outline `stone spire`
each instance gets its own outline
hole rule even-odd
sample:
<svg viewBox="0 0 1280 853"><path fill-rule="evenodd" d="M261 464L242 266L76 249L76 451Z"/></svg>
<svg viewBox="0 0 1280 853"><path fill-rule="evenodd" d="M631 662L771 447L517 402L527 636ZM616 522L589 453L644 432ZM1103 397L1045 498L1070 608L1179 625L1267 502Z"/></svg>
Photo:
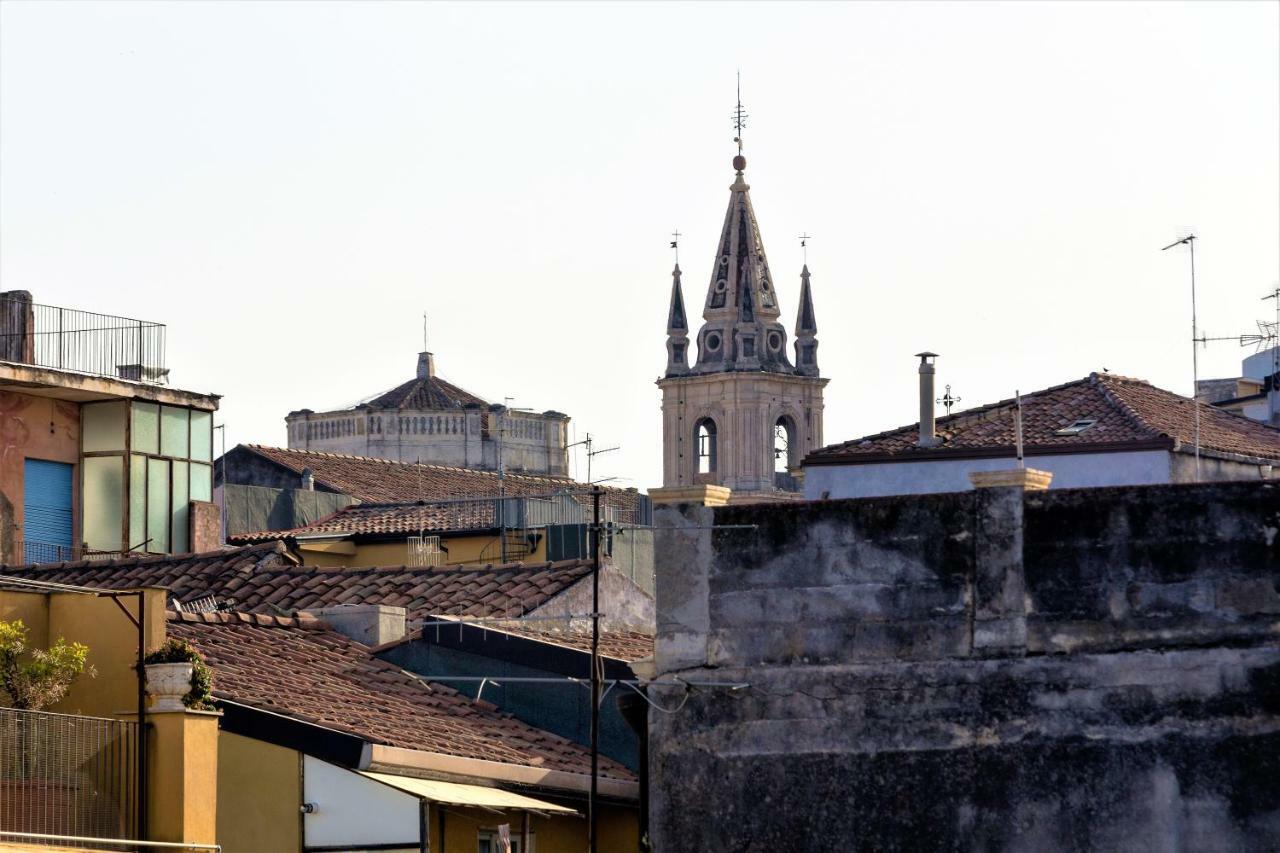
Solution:
<svg viewBox="0 0 1280 853"><path fill-rule="evenodd" d="M688 373L688 326L681 283L681 271L677 263L672 274L673 279L667 331L668 366L666 372L667 376L680 375Z"/></svg>
<svg viewBox="0 0 1280 853"><path fill-rule="evenodd" d="M740 154L732 160L736 173L716 255L703 314L704 324L698 335L698 359L694 370L699 373L741 370L763 370L777 372L794 372L786 353L786 332L779 320L780 315L772 277L744 175L746 159Z"/></svg>
<svg viewBox="0 0 1280 853"><path fill-rule="evenodd" d="M795 329L796 373L808 376L817 376L819 371L817 361L816 319L812 298L809 269L806 264L802 267L800 300Z"/></svg>

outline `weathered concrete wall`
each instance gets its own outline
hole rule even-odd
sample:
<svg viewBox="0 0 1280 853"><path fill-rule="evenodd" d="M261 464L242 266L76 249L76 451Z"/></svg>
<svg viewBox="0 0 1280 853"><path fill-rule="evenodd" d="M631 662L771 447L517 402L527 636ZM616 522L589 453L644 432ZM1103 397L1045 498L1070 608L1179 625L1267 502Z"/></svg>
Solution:
<svg viewBox="0 0 1280 853"><path fill-rule="evenodd" d="M600 576L601 630L651 632L655 623L654 599L607 559L602 562ZM547 620L544 625L545 630L590 630L590 620L582 618L567 619L563 622L549 618L558 616L582 617L592 612L593 590L592 581L589 575L528 614Z"/></svg>
<svg viewBox="0 0 1280 853"><path fill-rule="evenodd" d="M1010 489L813 504L659 510L657 550L658 666L664 680L742 682L747 688L696 688L678 714L650 714L653 849L812 850L831 843L853 850L1275 850L1280 841L1280 485L1259 483L1115 488L1022 494ZM654 698L671 707L683 699L682 687L652 688Z"/></svg>

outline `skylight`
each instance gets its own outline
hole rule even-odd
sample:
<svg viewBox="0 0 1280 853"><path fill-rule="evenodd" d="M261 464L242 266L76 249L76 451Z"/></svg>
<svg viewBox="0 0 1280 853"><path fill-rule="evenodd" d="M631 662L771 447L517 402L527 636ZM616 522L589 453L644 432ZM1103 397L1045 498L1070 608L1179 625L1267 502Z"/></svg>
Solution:
<svg viewBox="0 0 1280 853"><path fill-rule="evenodd" d="M1061 436L1070 436L1079 435L1092 427L1097 423L1096 419L1078 419L1068 426L1055 431L1054 435Z"/></svg>

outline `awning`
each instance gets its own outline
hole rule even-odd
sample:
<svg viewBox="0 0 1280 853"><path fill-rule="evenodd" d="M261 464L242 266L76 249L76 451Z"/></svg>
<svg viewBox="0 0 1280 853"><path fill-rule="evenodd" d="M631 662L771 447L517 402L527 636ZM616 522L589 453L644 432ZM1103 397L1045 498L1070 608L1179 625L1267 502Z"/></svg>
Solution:
<svg viewBox="0 0 1280 853"><path fill-rule="evenodd" d="M515 809L554 813L578 814L573 809L514 793L494 788L365 771L357 771L363 776L429 801L460 806L472 806L494 809Z"/></svg>

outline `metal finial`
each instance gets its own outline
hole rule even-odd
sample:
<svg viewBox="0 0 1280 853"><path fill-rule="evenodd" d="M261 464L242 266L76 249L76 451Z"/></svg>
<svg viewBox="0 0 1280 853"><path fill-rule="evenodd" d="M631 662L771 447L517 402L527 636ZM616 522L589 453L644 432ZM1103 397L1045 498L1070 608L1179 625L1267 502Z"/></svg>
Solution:
<svg viewBox="0 0 1280 853"><path fill-rule="evenodd" d="M957 396L953 396L951 392L951 387L948 383L945 387L944 395L936 400L937 403L943 405L948 415L950 416L953 406L962 400Z"/></svg>
<svg viewBox="0 0 1280 853"><path fill-rule="evenodd" d="M423 350L424 352L429 350L428 343L428 334L427 313L423 311Z"/></svg>
<svg viewBox="0 0 1280 853"><path fill-rule="evenodd" d="M674 251L676 264L678 267L678 242L680 237L682 236L680 232L676 228L671 235L673 239L670 243L670 248Z"/></svg>
<svg viewBox="0 0 1280 853"><path fill-rule="evenodd" d="M737 75L737 101L735 110L732 117L736 133L734 140L738 146L738 153L741 157L743 150L742 130L746 125L748 115L744 110L741 100L741 88L740 84L741 76L739 71Z"/></svg>
<svg viewBox="0 0 1280 853"><path fill-rule="evenodd" d="M807 267L807 241L813 236L806 233L799 235L800 244L804 254L804 263Z"/></svg>

